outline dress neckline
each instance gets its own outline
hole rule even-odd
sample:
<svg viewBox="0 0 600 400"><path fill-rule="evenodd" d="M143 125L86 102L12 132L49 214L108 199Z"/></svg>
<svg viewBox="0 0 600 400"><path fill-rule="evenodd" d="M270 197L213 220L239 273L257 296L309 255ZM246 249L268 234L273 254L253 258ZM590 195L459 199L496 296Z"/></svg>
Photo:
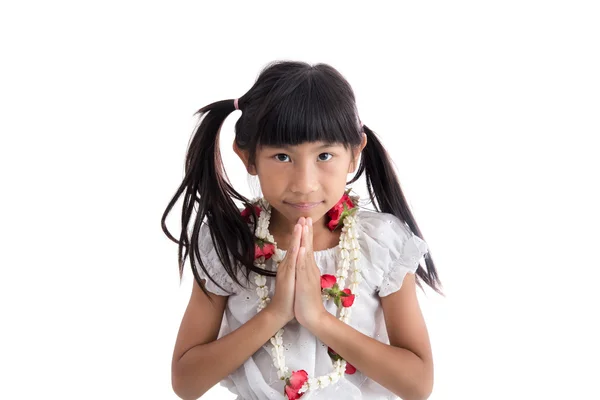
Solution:
<svg viewBox="0 0 600 400"><path fill-rule="evenodd" d="M340 246L339 243L337 246L330 248L317 251L315 251L312 253L316 256L323 256L333 254L331 253L335 254L338 250ZM285 254L287 254L287 250L280 250Z"/></svg>
<svg viewBox="0 0 600 400"><path fill-rule="evenodd" d="M321 258L325 256L334 255L338 252L340 247L339 243L334 247L333 247L313 252L314 256L317 257ZM362 229L360 229L360 216L356 221L356 225L359 230L359 238L362 233ZM282 254L287 254L287 250L280 249L280 251L284 253ZM359 208L356 213L357 215L359 214L361 210Z"/></svg>

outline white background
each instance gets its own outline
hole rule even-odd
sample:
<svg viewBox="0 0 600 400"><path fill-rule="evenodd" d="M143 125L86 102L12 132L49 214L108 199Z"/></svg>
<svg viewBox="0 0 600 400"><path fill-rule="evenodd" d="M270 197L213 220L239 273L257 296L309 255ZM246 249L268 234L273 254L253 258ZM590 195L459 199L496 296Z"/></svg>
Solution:
<svg viewBox="0 0 600 400"><path fill-rule="evenodd" d="M399 4L371 2L155 2L3 2L0 8L0 112L2 193L0 399L176 399L170 385L170 364L175 338L191 289L189 263L181 286L177 271L177 247L161 232L160 217L183 177L184 152L196 121L192 114L206 103L243 96L265 64L278 58L327 63L338 69L354 87L362 121L378 133L394 158L403 187L443 281L446 299L428 291L420 296L434 349L436 382L431 399L519 399L600 398L596 384L599 369L598 287L598 136L600 132L600 15L593 1L518 1L494 2L466 1ZM238 110L224 122L221 145L229 177L242 193L251 195L244 169L230 148ZM234 398L217 386L205 398ZM171 232L179 229L179 212L168 219Z"/></svg>

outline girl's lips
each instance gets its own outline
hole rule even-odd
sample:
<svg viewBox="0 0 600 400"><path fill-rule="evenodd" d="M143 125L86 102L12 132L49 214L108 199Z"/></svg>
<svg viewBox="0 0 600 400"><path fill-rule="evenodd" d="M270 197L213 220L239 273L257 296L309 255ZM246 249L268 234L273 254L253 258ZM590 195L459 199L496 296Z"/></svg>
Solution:
<svg viewBox="0 0 600 400"><path fill-rule="evenodd" d="M313 208L318 205L322 203L320 202L316 202L318 203L286 203L288 204L295 208L303 210L305 210Z"/></svg>

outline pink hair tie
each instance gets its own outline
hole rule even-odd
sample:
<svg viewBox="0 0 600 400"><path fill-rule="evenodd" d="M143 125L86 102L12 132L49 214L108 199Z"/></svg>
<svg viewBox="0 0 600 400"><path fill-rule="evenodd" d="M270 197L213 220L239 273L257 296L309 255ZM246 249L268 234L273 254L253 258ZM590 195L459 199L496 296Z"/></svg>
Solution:
<svg viewBox="0 0 600 400"><path fill-rule="evenodd" d="M239 110L238 102L238 98L237 97L234 101L234 106L236 110Z"/></svg>

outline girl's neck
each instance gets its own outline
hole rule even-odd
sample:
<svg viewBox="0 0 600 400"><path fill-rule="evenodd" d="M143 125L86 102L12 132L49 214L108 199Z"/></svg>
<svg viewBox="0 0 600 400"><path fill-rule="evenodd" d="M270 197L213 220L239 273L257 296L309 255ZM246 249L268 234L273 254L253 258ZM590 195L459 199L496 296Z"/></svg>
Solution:
<svg viewBox="0 0 600 400"><path fill-rule="evenodd" d="M290 221L283 215L274 208L272 208L269 230L277 243L277 248L284 250L288 250L294 227L297 221ZM317 221L313 221L313 251L318 251L331 248L337 246L341 232L341 228L332 233L327 226L327 219L324 214Z"/></svg>

